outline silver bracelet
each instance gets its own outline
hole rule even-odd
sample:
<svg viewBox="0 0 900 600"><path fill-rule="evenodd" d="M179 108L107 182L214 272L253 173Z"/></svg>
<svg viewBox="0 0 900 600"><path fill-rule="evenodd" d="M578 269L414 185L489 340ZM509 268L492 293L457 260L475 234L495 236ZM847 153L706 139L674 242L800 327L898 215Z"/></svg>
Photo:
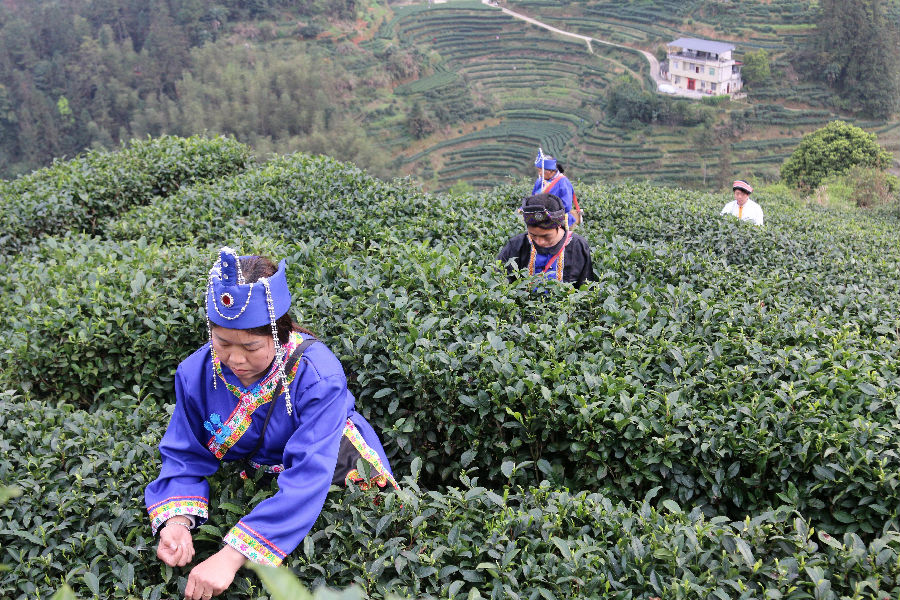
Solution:
<svg viewBox="0 0 900 600"><path fill-rule="evenodd" d="M170 520L166 522L166 526L168 526L171 524L175 524L180 525L186 528L190 531L192 529L191 524L180 521L176 521Z"/></svg>

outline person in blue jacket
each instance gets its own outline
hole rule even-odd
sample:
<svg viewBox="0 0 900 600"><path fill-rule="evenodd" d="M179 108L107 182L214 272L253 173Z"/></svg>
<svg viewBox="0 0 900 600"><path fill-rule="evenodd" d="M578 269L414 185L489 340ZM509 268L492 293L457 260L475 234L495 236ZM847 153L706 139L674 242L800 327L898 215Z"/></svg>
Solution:
<svg viewBox="0 0 900 600"><path fill-rule="evenodd" d="M239 461L239 466L263 471L277 477L278 492L254 506L227 532L222 549L191 569L185 591L186 599L201 600L222 593L232 582L237 570L248 560L275 567L303 541L321 511L330 486L355 482L362 486L398 487L376 432L357 411L341 363L326 346L292 321L289 312L291 301L283 261L277 266L264 256L238 257L232 249L222 248L209 274L206 296L209 341L178 365L175 380L175 409L159 447L162 462L159 477L145 488L145 501L154 534L159 533L157 556L168 566L185 566L194 559L192 531L207 520L210 488L207 479L225 462ZM359 458L369 461L372 478L365 482L355 467Z"/></svg>
<svg viewBox="0 0 900 600"><path fill-rule="evenodd" d="M578 205L573 186L564 173L564 167L555 158L545 155L540 150L534 162L538 175L533 187L532 195L545 193L554 195L561 200L568 216L569 229L573 228L582 221L582 212Z"/></svg>

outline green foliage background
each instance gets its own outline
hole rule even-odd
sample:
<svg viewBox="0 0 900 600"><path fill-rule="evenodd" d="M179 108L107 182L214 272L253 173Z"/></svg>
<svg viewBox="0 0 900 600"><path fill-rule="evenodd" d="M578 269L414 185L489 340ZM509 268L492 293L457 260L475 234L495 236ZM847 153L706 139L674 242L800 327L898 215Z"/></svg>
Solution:
<svg viewBox="0 0 900 600"><path fill-rule="evenodd" d="M882 208L865 212L799 207L788 195L760 194L768 223L763 229L717 216L725 197L633 183L578 185L599 281L579 290L521 278L511 283L493 257L504 240L520 228L514 213L527 181L476 194L427 195L406 180L379 181L351 164L298 153L210 174L207 163L247 153L230 139L152 140L151 145L182 183L96 217L93 228L78 226L92 205L72 204L66 224L22 240L2 259L0 318L5 346L0 358L0 486L17 485L24 495L0 509L0 561L12 568L0 574L0 595L14 599L49 595L65 581L81 596L158 598L178 596L187 573L156 562L141 498L143 488L158 472L157 444L170 415L172 376L176 363L204 341L201 290L210 259L221 244L288 259L295 319L317 332L340 357L363 414L379 429L404 490L375 503L362 491L332 492L314 530L286 563L307 586L359 586L370 597L422 597L807 598L895 597L900 591L900 435L896 357L900 341L897 215ZM271 490L224 468L213 480L211 520L196 534L200 559L215 551L226 528ZM79 157L28 179L41 189L71 181L67 193L78 198L78 179L58 178L85 162ZM226 598L268 598L255 575L242 571ZM88 160L98 178L130 160L128 150Z"/></svg>
<svg viewBox="0 0 900 600"><path fill-rule="evenodd" d="M782 166L781 170L782 178L787 184L806 190L816 189L828 176L843 175L855 167L868 168L884 172L892 163L892 155L878 144L876 136L848 123L841 121L833 121L824 127L804 137L800 144Z"/></svg>
<svg viewBox="0 0 900 600"><path fill-rule="evenodd" d="M9 177L50 165L54 157L71 157L82 151L120 148L126 139L202 133L232 135L262 156L300 151L324 153L363 167L380 176L412 175L430 190L446 190L461 181L481 190L525 175L538 145L559 157L582 181L634 177L703 189L718 189L737 176L775 182L780 165L804 135L836 118L853 119L855 124L878 133L890 152L900 150L900 125L895 118L898 5L894 0L813 3L809 0L744 0L738 17L718 0L643 0L634 2L515 0L508 6L560 28L625 45L585 44L527 24L475 0L456 0L452 3L294 0L45 0L41 2L8 2L0 6L0 175ZM749 98L709 107L656 94L640 49L652 51L685 34L734 42L750 80L755 56L767 52L771 76L748 87Z"/></svg>

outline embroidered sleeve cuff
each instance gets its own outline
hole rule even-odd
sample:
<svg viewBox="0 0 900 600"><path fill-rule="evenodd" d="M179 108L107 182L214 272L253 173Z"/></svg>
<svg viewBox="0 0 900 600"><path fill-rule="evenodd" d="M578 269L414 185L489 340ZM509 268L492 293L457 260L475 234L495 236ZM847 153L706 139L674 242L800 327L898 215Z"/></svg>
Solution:
<svg viewBox="0 0 900 600"><path fill-rule="evenodd" d="M224 542L234 548L253 562L264 565L273 566L279 566L287 554L273 543L249 527L241 521L225 535Z"/></svg>
<svg viewBox="0 0 900 600"><path fill-rule="evenodd" d="M198 496L179 496L168 498L148 508L148 512L151 520L151 527L154 535L158 532L159 528L169 519L177 515L193 516L192 520L195 526L204 523L208 518L208 499Z"/></svg>

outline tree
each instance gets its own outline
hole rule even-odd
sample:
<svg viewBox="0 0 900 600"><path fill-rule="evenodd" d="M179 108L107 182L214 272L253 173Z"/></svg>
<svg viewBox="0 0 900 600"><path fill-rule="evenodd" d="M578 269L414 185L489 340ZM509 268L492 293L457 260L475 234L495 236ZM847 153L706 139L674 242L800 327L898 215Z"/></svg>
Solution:
<svg viewBox="0 0 900 600"><path fill-rule="evenodd" d="M859 166L884 170L892 163L892 155L877 143L875 134L868 133L862 129L842 121L832 121L822 128L804 137L800 144L781 167L781 177L788 184L801 189L812 190L819 186L826 177L846 173L854 167Z"/></svg>
<svg viewBox="0 0 900 600"><path fill-rule="evenodd" d="M742 71L743 81L750 86L764 82L770 78L771 72L769 58L767 53L764 49L760 49L754 52L748 52L744 58L744 65Z"/></svg>
<svg viewBox="0 0 900 600"><path fill-rule="evenodd" d="M422 107L421 103L417 101L413 106L407 118L407 125L409 133L416 139L422 139L434 133L435 129L435 125L433 121L426 111Z"/></svg>
<svg viewBox="0 0 900 600"><path fill-rule="evenodd" d="M175 23L170 15L166 2L158 0L154 3L153 15L143 47L144 63L142 67L145 89L151 92L162 93L174 100L176 96L175 89L175 81L180 78L182 71L189 70L190 64L189 45L187 37L181 27Z"/></svg>
<svg viewBox="0 0 900 600"><path fill-rule="evenodd" d="M618 77L608 89L607 96L606 112L619 123L626 124L636 120L645 123L657 122L659 116L660 102L656 95L644 91L639 81L627 74Z"/></svg>
<svg viewBox="0 0 900 600"><path fill-rule="evenodd" d="M813 76L823 79L834 88L856 108L877 118L888 117L897 107L897 99L900 94L900 72L895 68L900 44L897 27L885 17L885 0L821 0L815 36L811 36L815 52L804 68Z"/></svg>
<svg viewBox="0 0 900 600"><path fill-rule="evenodd" d="M660 63L665 62L668 58L668 48L664 45L658 45L655 51L655 56Z"/></svg>
<svg viewBox="0 0 900 600"><path fill-rule="evenodd" d="M850 200L860 207L867 207L886 204L892 200L896 192L897 178L883 171L875 169L855 166L843 177L851 189Z"/></svg>

